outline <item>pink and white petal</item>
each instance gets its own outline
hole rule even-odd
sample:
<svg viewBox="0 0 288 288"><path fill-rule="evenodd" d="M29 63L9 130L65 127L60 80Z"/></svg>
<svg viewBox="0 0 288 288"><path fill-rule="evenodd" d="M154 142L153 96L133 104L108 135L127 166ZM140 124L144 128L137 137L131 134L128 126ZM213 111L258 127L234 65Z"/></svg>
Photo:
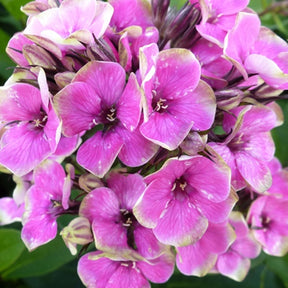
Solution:
<svg viewBox="0 0 288 288"><path fill-rule="evenodd" d="M219 26L212 23L207 22L205 23L201 23L198 25L196 27L197 30L202 37L213 43L214 43L220 47L223 47L224 40L227 33L227 32L222 30Z"/></svg>
<svg viewBox="0 0 288 288"><path fill-rule="evenodd" d="M44 132L36 130L32 126L32 130L30 122L25 124L20 124L7 130L3 136L1 140L0 159L0 164L6 167L18 176L22 176L28 173L33 169L41 162L51 154L50 146L44 136Z"/></svg>
<svg viewBox="0 0 288 288"><path fill-rule="evenodd" d="M177 118L184 119L188 119L186 120L193 123L193 130L201 130L201 131L209 129L213 123L215 115L216 109L216 101L214 93L211 87L203 81L201 79L198 85L188 97L182 98L182 101L177 101L178 99L171 104L171 109L167 109L173 114L177 115ZM179 111L174 111L174 109L177 110ZM193 111L193 113L190 112Z"/></svg>
<svg viewBox="0 0 288 288"><path fill-rule="evenodd" d="M41 99L40 90L33 86L26 84L22 83L18 83L7 86L0 87L0 120L9 122L17 120L20 121L26 121L33 120L38 117L42 104Z"/></svg>
<svg viewBox="0 0 288 288"><path fill-rule="evenodd" d="M236 19L236 24L233 29L229 31L225 39L224 48L224 54L236 67L244 77L246 80L247 76L247 73L244 67L244 62L248 56L250 52L251 47L253 47L260 30L260 21L257 14L247 13L241 11ZM243 31L250 31L250 33L243 33Z"/></svg>
<svg viewBox="0 0 288 288"><path fill-rule="evenodd" d="M47 115L48 119L45 125L44 130L45 137L48 143L49 143L50 149L52 153L56 150L61 137L61 130L62 126L60 121L53 108L50 105L50 110Z"/></svg>
<svg viewBox="0 0 288 288"><path fill-rule="evenodd" d="M190 245L183 247L178 247L177 249L178 253L177 254L176 261L177 267L182 274L187 275L192 275L200 277L204 276L212 269L215 264L217 260L217 254L209 252L202 250L197 241L194 245Z"/></svg>
<svg viewBox="0 0 288 288"><path fill-rule="evenodd" d="M13 61L19 65L23 67L27 67L29 64L27 60L24 56L22 52L24 46L27 45L32 45L33 43L32 41L26 38L22 32L14 34L11 39L10 39L6 48L6 52Z"/></svg>
<svg viewBox="0 0 288 288"><path fill-rule="evenodd" d="M271 187L272 183L272 179L270 171L266 163L259 160L253 157L249 154L245 152L240 151L242 152L237 152L235 155L236 163L240 173L247 183L249 183L253 189L257 192L262 193L266 191Z"/></svg>
<svg viewBox="0 0 288 288"><path fill-rule="evenodd" d="M78 263L77 271L80 278L84 285L88 288L106 288L109 280L116 271L121 264L121 262L111 260L107 258L102 257L96 260L90 259L92 257L97 256L103 252L98 251L96 252L92 252L88 253L81 257Z"/></svg>
<svg viewBox="0 0 288 288"><path fill-rule="evenodd" d="M135 244L137 248L137 252L142 256L147 259L154 259L160 255L163 251L165 246L159 242L153 233L151 229L146 228L139 224L134 228L134 236Z"/></svg>
<svg viewBox="0 0 288 288"><path fill-rule="evenodd" d="M138 125L140 119L141 113L141 91L136 78L135 74L131 73L129 77L128 82L118 102L117 117L122 123L125 128L131 132L135 130Z"/></svg>
<svg viewBox="0 0 288 288"><path fill-rule="evenodd" d="M62 200L63 190L64 183L66 176L65 172L62 166L57 162L51 160L47 160L43 162L35 169L34 174L34 182L37 187L39 187L44 190L48 194L50 199L57 200Z"/></svg>
<svg viewBox="0 0 288 288"><path fill-rule="evenodd" d="M77 153L77 162L83 167L95 175L101 178L108 172L121 149L123 145L123 139L119 138L118 133L114 133L116 132L112 130L105 133L101 131L96 132L96 134L90 138L85 142L81 145Z"/></svg>
<svg viewBox="0 0 288 288"><path fill-rule="evenodd" d="M220 155L227 164L231 170L231 183L234 188L237 191L242 189L246 187L246 183L245 181L239 172L237 167L234 153L229 149L227 145L210 142L209 145L210 146Z"/></svg>
<svg viewBox="0 0 288 288"><path fill-rule="evenodd" d="M148 27L153 26L152 17L152 13L150 3L149 4L145 1L141 0L137 0L132 2L128 0L109 0L109 3L114 7L114 13L110 25L112 26L116 26L118 32L127 27L137 25L135 26Z"/></svg>
<svg viewBox="0 0 288 288"><path fill-rule="evenodd" d="M55 108L62 120L63 133L69 137L79 134L81 132L91 129L95 125L93 122L100 112L100 99L97 94L90 86L85 83L80 83L76 82L68 85L62 89L59 93L54 96L53 100Z"/></svg>
<svg viewBox="0 0 288 288"><path fill-rule="evenodd" d="M191 195L191 199L193 199L193 203L197 208L200 213L207 218L209 222L213 223L217 223L227 220L233 208L238 200L238 197L235 191L232 189L228 197L228 198L223 201L216 203L214 203L210 201L205 197L204 197L199 193Z"/></svg>
<svg viewBox="0 0 288 288"><path fill-rule="evenodd" d="M124 250L130 249L129 245L128 247L127 230L123 225L119 219L119 223L115 223L117 222L110 219L97 218L95 217L92 223L92 229L94 237L95 245L98 250L104 251L108 251L112 253L120 253ZM120 219L120 213L119 216Z"/></svg>
<svg viewBox="0 0 288 288"><path fill-rule="evenodd" d="M55 238L57 234L57 223L55 218L49 217L45 214L41 215L35 215L31 214L31 219L27 220L22 229L21 234L22 239L29 251L36 249L36 248L49 242Z"/></svg>
<svg viewBox="0 0 288 288"><path fill-rule="evenodd" d="M133 132L125 131L127 129L122 129L121 132L123 134L124 144L118 156L121 161L126 165L131 167L135 167L140 166L146 163L158 152L159 146L152 142L147 139L140 133L139 128L136 128Z"/></svg>
<svg viewBox="0 0 288 288"><path fill-rule="evenodd" d="M214 13L218 15L219 14L228 15L235 14L246 8L249 3L249 1L247 0L240 0L242 1L236 0L232 0L234 1L229 0L225 0L220 2L216 0L211 0L213 1L206 1L210 3L211 3L211 8L210 8Z"/></svg>
<svg viewBox="0 0 288 288"><path fill-rule="evenodd" d="M185 93L189 93L196 88L200 79L201 71L200 65L198 61L192 52L186 49L175 48L173 49L164 50L159 53L157 62L156 66L157 84L155 82L154 85L158 95L162 98L170 100L185 96Z"/></svg>
<svg viewBox="0 0 288 288"><path fill-rule="evenodd" d="M157 226L153 229L153 233L160 242L164 244L176 246L186 246L194 243L200 239L203 235L208 227L208 223L207 219L200 214L190 201L188 197L182 201L176 200L171 200L161 215L158 221Z"/></svg>
<svg viewBox="0 0 288 288"><path fill-rule="evenodd" d="M245 112L242 125L238 133L242 132L252 134L256 133L267 132L274 128L277 124L276 125L277 121L276 113L268 106L264 106L261 105L257 106L250 106L250 109ZM242 110L235 108L237 109L233 109L233 113L235 111L237 114Z"/></svg>
<svg viewBox="0 0 288 288"><path fill-rule="evenodd" d="M0 226L10 224L14 222L16 222L21 221L23 213L24 213L24 205L17 205L14 199L10 197L2 197L0 200Z"/></svg>
<svg viewBox="0 0 288 288"><path fill-rule="evenodd" d="M156 144L164 148L169 150L173 150L177 148L188 134L191 129L193 125L193 122L188 122L182 118L175 119L175 115L170 114L165 112L163 113L154 112L154 113L150 115L148 121L143 123L140 127L140 131L144 137Z"/></svg>
<svg viewBox="0 0 288 288"><path fill-rule="evenodd" d="M256 133L248 136L245 140L246 140L244 144L243 145L244 147L242 148L245 152L250 154L252 158L259 159L257 160L268 162L272 160L275 152L275 145L272 136L270 132L264 132L260 133Z"/></svg>
<svg viewBox="0 0 288 288"><path fill-rule="evenodd" d="M122 288L133 287L150 288L150 285L148 281L137 267L138 264L134 267L131 262L121 262L121 264L119 265L117 270L113 273L108 282L105 288Z"/></svg>
<svg viewBox="0 0 288 288"><path fill-rule="evenodd" d="M168 250L167 252L163 254L159 257L151 260L150 259L148 264L146 261L138 261L137 265L146 278L150 280L151 282L156 283L164 283L169 280L169 279L172 275L174 270L174 266L175 258L171 251Z"/></svg>
<svg viewBox="0 0 288 288"><path fill-rule="evenodd" d="M229 250L229 251L219 256L216 265L217 270L223 275L224 275L236 281L242 281L246 276L250 268L250 260L246 258L244 258L237 253L232 250Z"/></svg>
<svg viewBox="0 0 288 288"><path fill-rule="evenodd" d="M136 218L141 225L148 228L155 228L163 211L168 204L171 199L171 184L167 183L167 179L163 179L159 178L159 179L152 182L146 189L142 195L138 200L136 204L133 209L133 213Z"/></svg>
<svg viewBox="0 0 288 288"><path fill-rule="evenodd" d="M195 156L189 160L190 165L186 172L187 176L187 184L188 184L195 189L200 193L201 193L202 197L206 198L212 202L221 202L227 199L229 195L230 191L230 187L231 173L229 168L225 162L221 160L214 162L207 158L202 156Z"/></svg>
<svg viewBox="0 0 288 288"><path fill-rule="evenodd" d="M128 210L132 210L138 200L144 191L146 187L146 185L142 176L138 174L131 174L125 175L123 174L111 173L107 181L108 187L113 190L117 197L120 203L120 207Z"/></svg>
<svg viewBox="0 0 288 288"><path fill-rule="evenodd" d="M73 80L73 82L84 82L90 86L95 94L101 99L101 105L107 106L108 109L117 103L123 92L125 85L125 81L126 75L125 71L120 64L112 62L104 62L92 61L87 63L84 67L80 69Z"/></svg>
<svg viewBox="0 0 288 288"><path fill-rule="evenodd" d="M250 258L250 259L258 257L261 251L261 245L255 239L252 235L252 233L250 233L245 237L243 237L238 239L232 244L231 249L235 250L236 252L244 258Z"/></svg>
<svg viewBox="0 0 288 288"><path fill-rule="evenodd" d="M71 155L78 147L81 143L81 139L78 135L71 137L66 137L62 135L55 151L55 152L48 158L57 160L58 162L62 162L63 159Z"/></svg>
<svg viewBox="0 0 288 288"><path fill-rule="evenodd" d="M104 221L104 220L114 222L120 219L120 211L119 202L117 197L113 191L108 188L102 187L93 190L83 199L80 206L79 215L85 217L92 223L96 219Z"/></svg>
<svg viewBox="0 0 288 288"><path fill-rule="evenodd" d="M245 66L247 70L251 73L258 73L263 80L269 85L277 89L287 89L288 87L288 74L282 71L279 67L274 61L270 59L265 56L256 54L252 54L247 57L247 58L245 62Z"/></svg>

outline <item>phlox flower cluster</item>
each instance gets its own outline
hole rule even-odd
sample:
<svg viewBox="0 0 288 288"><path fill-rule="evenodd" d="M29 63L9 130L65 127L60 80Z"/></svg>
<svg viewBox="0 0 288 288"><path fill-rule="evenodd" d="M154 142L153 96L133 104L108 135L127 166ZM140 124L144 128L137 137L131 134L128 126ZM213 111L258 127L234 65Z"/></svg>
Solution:
<svg viewBox="0 0 288 288"><path fill-rule="evenodd" d="M21 10L28 15L26 28L10 39L6 51L16 64L13 74L0 89L0 162L2 169L12 174L16 184L12 197L0 198L0 224L5 225L17 221L23 222L22 239L30 251L53 240L59 232L72 255L79 254L78 273L84 285L90 288L111 287L150 287L150 282L164 283L172 276L175 264L184 275L204 276L208 273L220 273L237 281L243 280L250 269L250 259L257 257L261 250L270 255L282 256L288 252L288 173L274 156L275 148L271 133L272 129L283 123L282 109L275 102L288 87L288 44L261 24L258 15L247 6L249 1L189 0L179 11L172 7L169 0L110 0L106 1L86 0L36 0L25 5ZM60 231L57 225L58 217L66 214L75 215L70 224Z"/></svg>

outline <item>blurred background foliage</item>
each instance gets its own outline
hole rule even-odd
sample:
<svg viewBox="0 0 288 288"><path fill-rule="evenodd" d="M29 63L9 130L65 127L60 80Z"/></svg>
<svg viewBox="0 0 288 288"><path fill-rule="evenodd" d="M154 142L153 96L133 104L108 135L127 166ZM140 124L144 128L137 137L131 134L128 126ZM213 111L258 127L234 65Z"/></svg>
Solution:
<svg viewBox="0 0 288 288"><path fill-rule="evenodd" d="M70 254L60 237L31 253L28 252L20 238L21 224L13 224L0 228L0 288L61 288L65 287L76 288L84 288L76 272L78 259ZM257 259L253 260L251 269L245 280L241 284L220 275L209 275L203 278L182 276L177 270L167 284L153 284L152 287L167 288L204 288L208 287L219 288L288 288L288 255L281 258L269 256L262 253ZM0 0L0 85L4 84L13 71L15 65L6 54L5 49L10 38L13 34L24 29L27 17L20 11L20 7L30 1L27 0ZM288 35L288 1L258 0L251 0L249 6L260 15L263 25L269 27L287 41ZM284 124L272 131L276 146L276 155L280 160L284 167L288 167L288 120ZM0 173L0 198L9 195L14 187L12 176ZM278 102L282 107L285 119L288 119L288 100L283 100ZM59 231L70 221L69 217L59 217ZM179 8L187 1L183 0L171 0L171 4Z"/></svg>

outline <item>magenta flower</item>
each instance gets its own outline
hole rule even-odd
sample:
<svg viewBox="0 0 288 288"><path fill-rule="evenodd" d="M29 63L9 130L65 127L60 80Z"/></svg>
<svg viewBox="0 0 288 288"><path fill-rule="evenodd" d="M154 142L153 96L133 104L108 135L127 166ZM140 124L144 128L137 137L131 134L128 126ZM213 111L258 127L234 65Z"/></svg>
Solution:
<svg viewBox="0 0 288 288"><path fill-rule="evenodd" d="M186 275L203 276L207 274L211 270L215 264L217 260L217 255L224 253L235 239L235 234L232 228L227 221L220 223L209 223L208 228L202 237L202 238L192 245L177 248L177 256L176 260L177 266L181 273Z"/></svg>
<svg viewBox="0 0 288 288"><path fill-rule="evenodd" d="M137 174L126 175L113 174L108 178L107 183L109 188L103 187L95 189L88 194L81 203L79 214L89 219L94 236L96 248L111 253L116 253L122 255L139 253L142 256L149 259L154 258L159 256L163 249L164 245L160 244L155 237L151 229L146 228L140 225L135 218L132 211L136 202L143 192L146 186L142 177Z"/></svg>
<svg viewBox="0 0 288 288"><path fill-rule="evenodd" d="M91 252L81 257L78 263L78 274L84 284L88 288L125 288L129 287L138 288L149 288L151 287L148 280L155 283L165 283L171 276L174 269L174 257L171 252L168 252L155 259L147 261L134 261L122 259L113 260L105 257L105 252L103 257L101 256L102 252Z"/></svg>
<svg viewBox="0 0 288 288"><path fill-rule="evenodd" d="M277 89L287 89L288 77L288 71L285 59L287 58L288 46L286 42L266 27L260 27L261 24L257 14L253 14L241 12L238 16L235 27L228 33L225 40L224 53L227 57L238 69L245 78L247 78L249 74L259 74L262 79L269 85ZM247 31L248 28L250 32L249 34L242 31Z"/></svg>
<svg viewBox="0 0 288 288"><path fill-rule="evenodd" d="M152 44L141 48L140 54L140 72L142 80L142 86L145 92L146 102L144 105L144 122L140 128L141 133L149 140L169 150L175 150L188 134L191 129L196 130L206 130L210 128L213 122L216 108L215 97L211 88L205 83L200 81L200 66L192 52L184 49L170 49L159 52L156 44Z"/></svg>
<svg viewBox="0 0 288 288"><path fill-rule="evenodd" d="M227 80L224 79L226 75L231 71L232 65L228 60L222 57L223 53L223 49L217 45L203 38L199 39L194 46L190 49L195 55L199 62L201 66L201 78L214 88L218 90L227 86Z"/></svg>
<svg viewBox="0 0 288 288"><path fill-rule="evenodd" d="M54 239L57 234L57 225L56 218L69 208L68 200L69 200L71 185L69 175L67 178L64 170L60 164L50 160L46 160L34 170L34 185L27 191L25 205L25 212L23 218L23 227L21 235L22 239L29 250L33 250L42 245Z"/></svg>
<svg viewBox="0 0 288 288"><path fill-rule="evenodd" d="M57 7L49 9L37 15L30 18L24 31L23 34L34 41L45 41L45 43L55 44L64 52L69 50L71 48L82 49L85 47L80 43L90 44L94 42L93 35L97 38L101 37L107 28L113 13L113 7L109 4L101 1L89 0L83 0L79 2L78 0L65 0ZM77 17L82 14L85 14L85 17Z"/></svg>
<svg viewBox="0 0 288 288"><path fill-rule="evenodd" d="M86 169L98 176L102 177L107 173L124 144L129 144L129 136L128 132L132 133L136 128L140 119L141 103L141 93L135 75L131 73L127 85L125 82L125 71L119 64L110 62L98 62L94 61L87 64L78 72L71 84L62 89L54 98L55 106L63 122L63 134L69 137L77 135L90 129L99 124L103 125L103 130L98 131L82 145L80 147L77 154L77 162Z"/></svg>
<svg viewBox="0 0 288 288"><path fill-rule="evenodd" d="M199 240L205 232L208 226L208 222L218 223L224 221L228 216L236 200L229 201L230 183L230 170L223 162L217 161L217 164L202 156L184 157L178 159L174 158L169 159L160 170L146 177L145 180L148 186L137 203L133 210L137 220L145 227L152 228L155 235L159 241L165 244L177 246L184 246L192 244Z"/></svg>
<svg viewBox="0 0 288 288"><path fill-rule="evenodd" d="M61 133L60 129L61 125L60 121L57 116L51 103L44 72L41 70L39 74L38 79L40 90L31 85L18 83L5 86L0 89L0 118L5 124L4 133L1 138L0 155L0 161L1 165L5 166L15 174L19 176L25 175L33 169L45 159L51 155L57 148Z"/></svg>
<svg viewBox="0 0 288 288"><path fill-rule="evenodd" d="M225 161L231 169L232 175L232 184L236 190L240 190L246 186L246 181L256 192L264 192L271 186L272 180L270 171L268 167L268 162L273 158L275 149L273 140L269 131L277 125L276 115L273 110L263 106L247 106L243 108L240 107L232 109L229 114L227 112L224 116L223 127L226 133L232 133L227 137L225 142L221 143L210 142L209 144Z"/></svg>
<svg viewBox="0 0 288 288"><path fill-rule="evenodd" d="M205 0L203 1L199 1L201 7L202 19L201 23L197 27L198 32L200 33L202 37L222 47L223 47L224 39L228 31L234 27L236 18L239 12L246 8L250 0L226 0L222 1L214 0ZM195 2L195 0L190 0L191 3Z"/></svg>
<svg viewBox="0 0 288 288"><path fill-rule="evenodd" d="M256 240L260 242L264 251L268 254L278 256L282 256L286 254L288 250L287 240L288 238L288 224L287 220L288 198L287 190L288 184L288 175L286 170L282 170L279 162L275 159L268 164L272 171L273 183L267 192L267 196L262 196L256 199L252 204L249 210L248 217L248 222L250 225Z"/></svg>
<svg viewBox="0 0 288 288"><path fill-rule="evenodd" d="M261 251L259 243L257 243L252 234L252 230L249 230L248 226L243 216L240 212L232 212L229 217L229 222L233 227L235 231L236 235L236 239L227 251L221 255L219 255L215 268L222 274L231 278L237 281L242 281L246 276L250 268L251 263L250 259L256 258L260 253Z"/></svg>

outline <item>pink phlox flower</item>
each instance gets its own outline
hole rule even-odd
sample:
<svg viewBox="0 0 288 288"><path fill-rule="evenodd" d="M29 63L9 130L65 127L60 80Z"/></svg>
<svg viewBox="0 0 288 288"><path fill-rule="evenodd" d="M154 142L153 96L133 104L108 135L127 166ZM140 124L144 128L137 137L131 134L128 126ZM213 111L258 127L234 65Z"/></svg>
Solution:
<svg viewBox="0 0 288 288"><path fill-rule="evenodd" d="M18 176L25 175L33 169L56 150L61 134L61 123L57 116L51 103L51 96L48 90L44 71L40 70L38 78L40 89L28 84L17 83L5 86L0 89L0 120L5 123L4 133L1 138L0 155L0 163Z"/></svg>
<svg viewBox="0 0 288 288"><path fill-rule="evenodd" d="M262 79L269 85L277 89L287 89L288 78L287 61L288 46L286 42L266 27L261 27L260 20L256 14L246 13L242 12L238 15L235 27L228 33L225 40L224 53L227 57L241 73L245 79L250 74L259 74ZM249 29L250 33L246 33L247 29Z"/></svg>
<svg viewBox="0 0 288 288"><path fill-rule="evenodd" d="M229 217L229 222L233 227L235 231L236 235L236 240L232 244L228 250L228 251L218 256L217 262L215 266L216 270L222 274L231 278L237 281L242 281L246 276L250 268L251 263L250 259L256 258L261 253L261 247L258 242L254 238L251 230L249 230L247 223L242 214L238 212L233 211Z"/></svg>
<svg viewBox="0 0 288 288"><path fill-rule="evenodd" d="M253 202L249 210L248 218L248 222L251 226L254 236L260 243L267 254L278 256L282 256L286 254L288 250L287 240L288 238L288 222L286 221L287 217L288 201L288 174L286 169L282 169L281 165L278 159L275 158L268 163L272 173L272 186L267 190L266 195L258 198Z"/></svg>
<svg viewBox="0 0 288 288"><path fill-rule="evenodd" d="M79 215L88 218L92 226L92 230L94 235L95 243L97 249L111 253L115 253L124 256L131 253L135 255L139 254L143 257L150 259L158 257L165 247L155 237L151 229L146 228L139 224L133 213L133 208L136 202L143 192L146 186L142 177L137 174L132 174L124 175L111 173L107 181L108 188L104 187L95 189L88 194L81 203Z"/></svg>
<svg viewBox="0 0 288 288"><path fill-rule="evenodd" d="M155 235L159 241L165 244L177 246L186 246L194 243L202 237L206 230L209 222L217 223L226 220L236 201L235 197L230 194L230 170L223 161L215 159L217 164L202 156L184 156L179 158L172 158L168 159L160 170L146 177L145 180L148 185L141 197L137 202L133 210L137 220L144 226L148 228L152 228Z"/></svg>
<svg viewBox="0 0 288 288"><path fill-rule="evenodd" d="M46 160L34 170L34 183L27 192L25 202L25 212L23 216L23 227L21 235L22 239L29 250L33 250L42 245L54 239L57 234L57 224L56 220L58 216L65 212L69 207L69 200L71 188L70 174L74 174L70 172L67 177L64 170L60 164L51 160Z"/></svg>
<svg viewBox="0 0 288 288"><path fill-rule="evenodd" d="M103 177L109 170L121 149L124 144L127 144L128 134L133 132L137 128L141 113L141 92L136 77L132 72L130 75L127 84L125 70L117 63L92 61L85 65L77 74L71 84L63 88L54 98L55 106L63 122L63 131L64 135L70 137L89 130L95 126L100 125L98 131L84 143L80 147L77 154L77 160L79 164L99 177Z"/></svg>
<svg viewBox="0 0 288 288"><path fill-rule="evenodd" d="M220 89L226 87L228 83L224 78L230 71L233 65L226 59L222 57L223 53L223 49L217 45L201 37L191 49L194 54L198 60L201 66L201 79L205 81L215 89Z"/></svg>
<svg viewBox="0 0 288 288"><path fill-rule="evenodd" d="M224 39L228 31L234 27L236 18L239 12L243 10L248 6L249 0L232 0L234 1L228 0L223 1L213 0L202 0L204 1L199 1L201 9L202 15L202 21L197 27L198 32L200 33L202 37L222 47L223 47ZM191 3L195 2L194 0L190 0Z"/></svg>
<svg viewBox="0 0 288 288"><path fill-rule="evenodd" d="M23 34L34 41L38 42L43 40L47 43L55 43L64 53L70 49L83 49L84 47L82 43L89 44L95 43L93 37L100 38L104 33L108 26L113 13L113 7L108 3L92 0L84 0L80 1L76 0L64 0L59 7L52 8L44 11L35 16L31 17L28 22ZM76 15L83 15L86 17L79 17Z"/></svg>
<svg viewBox="0 0 288 288"><path fill-rule="evenodd" d="M119 40L119 62L122 66L128 72L137 70L139 65L139 49L144 46L153 43L157 43L159 38L159 34L158 30L154 27L148 27L145 29L139 26L132 26L128 27L120 32L121 36Z"/></svg>
<svg viewBox="0 0 288 288"><path fill-rule="evenodd" d="M151 288L149 281L156 283L165 283L172 276L174 269L174 256L170 251L152 260L147 261L143 260L127 260L119 258L114 260L109 257L107 257L100 251L88 253L81 257L78 263L78 274L84 285L88 288L125 288L129 287L138 288Z"/></svg>
<svg viewBox="0 0 288 288"><path fill-rule="evenodd" d="M191 129L198 131L209 129L213 123L216 107L216 101L213 91L207 83L200 81L200 66L194 55L191 51L184 49L170 49L159 52L156 44L150 44L140 49L140 74L145 95L143 99L144 123L140 126L140 131L146 138L168 150L172 150L176 149L188 134Z"/></svg>
<svg viewBox="0 0 288 288"><path fill-rule="evenodd" d="M227 220L221 223L210 223L207 229L202 238L192 245L177 248L177 255L176 262L177 266L181 273L186 274L184 275L204 276L208 273L215 264L217 260L217 256L225 252L231 244L236 238L235 234L231 226L229 225Z"/></svg>
<svg viewBox="0 0 288 288"><path fill-rule="evenodd" d="M209 145L224 159L231 169L232 173L232 184L237 191L245 187L247 182L252 187L254 191L261 193L265 192L272 184L272 180L270 171L268 167L268 162L273 158L275 149L274 143L270 133L271 129L277 126L277 122L276 115L273 110L266 106L248 106L231 109L230 113L225 113L223 123L223 127L226 133L230 133L223 143L210 142Z"/></svg>

